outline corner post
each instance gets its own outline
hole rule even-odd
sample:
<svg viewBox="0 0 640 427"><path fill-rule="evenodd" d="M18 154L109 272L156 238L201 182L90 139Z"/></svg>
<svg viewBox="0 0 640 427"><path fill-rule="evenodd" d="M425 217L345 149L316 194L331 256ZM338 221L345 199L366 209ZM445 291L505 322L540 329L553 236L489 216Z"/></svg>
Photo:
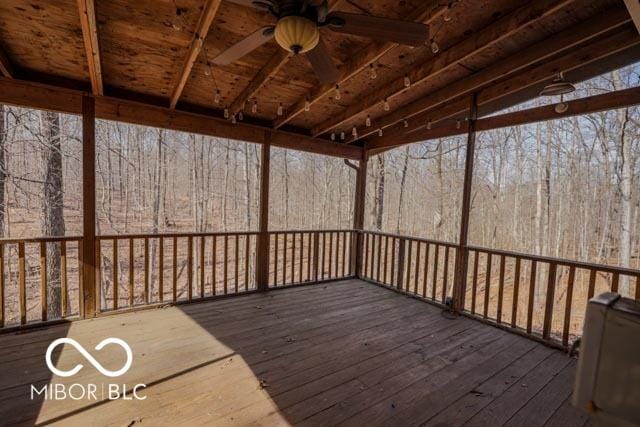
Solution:
<svg viewBox="0 0 640 427"><path fill-rule="evenodd" d="M261 167L260 190L259 221L259 233L257 237L256 264L256 278L257 290L264 291L268 290L270 240L268 232L269 214L269 195L270 173L270 163L271 133L265 130L264 138L264 142L261 147Z"/></svg>
<svg viewBox="0 0 640 427"><path fill-rule="evenodd" d="M81 282L80 315L84 318L96 317L96 294L97 290L96 271L97 260L96 255L96 212L95 185L95 98L85 95L82 99L82 136L83 140L82 153L83 199L83 237L80 250L81 262Z"/></svg>
<svg viewBox="0 0 640 427"><path fill-rule="evenodd" d="M367 169L368 157L366 150L363 150L362 157L359 162L356 177L356 186L355 190L353 228L355 233L355 237L352 241L351 256L351 262L355 277L361 278L363 240L364 216L366 188Z"/></svg>
<svg viewBox="0 0 640 427"><path fill-rule="evenodd" d="M457 312L464 310L469 253L468 246L468 234L470 218L471 198L475 150L477 110L477 94L474 93L471 98L470 113L468 125L468 134L466 152L465 173L464 177L462 206L459 243L457 247L455 266L455 276L453 290L453 310Z"/></svg>

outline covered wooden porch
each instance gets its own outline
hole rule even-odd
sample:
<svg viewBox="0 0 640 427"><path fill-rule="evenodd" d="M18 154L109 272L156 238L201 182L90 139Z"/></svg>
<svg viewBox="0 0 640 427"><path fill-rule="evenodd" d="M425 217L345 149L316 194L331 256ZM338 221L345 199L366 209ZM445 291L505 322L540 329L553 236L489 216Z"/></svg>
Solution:
<svg viewBox="0 0 640 427"><path fill-rule="evenodd" d="M4 372L0 386L0 416L6 424L101 425L284 425L515 425L575 426L588 424L586 415L570 405L576 361L563 352L464 317L448 317L442 310L413 298L358 280L348 280L291 288L218 301L160 308L55 326L28 334L2 337L1 360ZM135 344L133 368L119 380L128 384L147 384L141 392L147 399L133 404L128 400L68 401L15 401L11 397L29 393L30 384L107 382L89 368L72 378L53 378L41 361L43 349L55 338L71 337L91 348L106 331ZM58 368L68 369L85 360L70 347L55 355ZM122 351L105 349L95 357L106 367L116 367L121 363Z"/></svg>

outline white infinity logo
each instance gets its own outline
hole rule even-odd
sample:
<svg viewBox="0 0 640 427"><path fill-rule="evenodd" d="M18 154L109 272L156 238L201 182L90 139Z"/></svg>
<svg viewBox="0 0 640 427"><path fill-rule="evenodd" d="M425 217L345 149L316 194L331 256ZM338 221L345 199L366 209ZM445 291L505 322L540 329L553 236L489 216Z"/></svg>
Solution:
<svg viewBox="0 0 640 427"><path fill-rule="evenodd" d="M54 366L51 360L51 356L54 349L61 344L69 344L76 348L94 367L104 375L110 377L117 377L122 375L128 371L131 366L133 358L132 351L129 345L121 339L117 338L107 338L100 342L94 349L99 350L110 344L118 344L125 350L127 358L125 365L120 369L116 371L111 371L106 369L82 346L76 341L70 338L58 338L50 344L46 353L46 362L49 369L56 375L63 377L69 377L74 375L83 368L83 364L77 364L73 369L66 371L61 371Z"/></svg>

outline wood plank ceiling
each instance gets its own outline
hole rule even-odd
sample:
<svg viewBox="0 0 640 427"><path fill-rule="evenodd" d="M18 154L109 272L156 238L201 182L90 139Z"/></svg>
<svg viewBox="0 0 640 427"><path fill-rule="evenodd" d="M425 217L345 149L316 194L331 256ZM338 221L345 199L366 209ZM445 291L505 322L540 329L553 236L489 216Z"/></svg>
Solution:
<svg viewBox="0 0 640 427"><path fill-rule="evenodd" d="M275 20L267 13L226 0L3 0L0 4L0 74L7 77L81 89L108 96L222 117L224 107L243 112L244 122L270 129L281 129L324 140L345 133L345 144L380 146L379 129L383 129L383 138L425 128L425 124L465 117L470 92L479 91L479 100L487 111L533 97L540 86L563 70L577 81L609 68L640 60L640 38L622 1L616 0L420 0L331 0L328 5L335 10L429 23L432 42L415 48L322 30L322 37L338 69L341 98L336 100L334 84L320 84L305 58L287 55L273 40L230 65L214 65L211 59L235 43ZM250 110L255 100L259 109L255 113ZM217 89L220 93L220 103L214 102ZM365 126L369 115L372 126ZM280 104L284 114L277 115ZM408 76L411 86L404 86ZM355 127L358 137L351 136Z"/></svg>

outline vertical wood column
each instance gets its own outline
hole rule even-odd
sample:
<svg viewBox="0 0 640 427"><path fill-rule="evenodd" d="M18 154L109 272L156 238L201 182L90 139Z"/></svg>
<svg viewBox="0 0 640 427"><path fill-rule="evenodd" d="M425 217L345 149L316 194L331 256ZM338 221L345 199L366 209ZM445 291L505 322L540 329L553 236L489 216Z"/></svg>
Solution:
<svg viewBox="0 0 640 427"><path fill-rule="evenodd" d="M477 107L477 94L474 93L471 98L466 155L465 172L464 178L462 207L459 244L457 250L455 264L455 271L453 293L453 309L461 312L464 308L466 288L466 282L468 266L468 234L470 218L471 200L471 193L472 189L476 133Z"/></svg>
<svg viewBox="0 0 640 427"><path fill-rule="evenodd" d="M95 220L96 216L95 185L95 106L94 97L84 96L82 100L82 123L83 141L82 152L83 198L83 236L81 252L81 261L82 269L80 311L81 316L86 318L96 316L96 245Z"/></svg>
<svg viewBox="0 0 640 427"><path fill-rule="evenodd" d="M269 195L270 173L270 166L271 132L265 132L265 139L264 143L261 147L261 169L260 192L259 219L259 234L257 240L256 263L256 281L258 290L265 291L268 289L269 270L269 245L270 241L268 232L269 214Z"/></svg>
<svg viewBox="0 0 640 427"><path fill-rule="evenodd" d="M351 258L351 262L352 268L356 277L361 277L361 273L363 253L363 236L361 232L364 226L364 216L366 189L366 184L368 157L366 151L363 150L363 153L357 169L354 208L353 228L356 232L355 238L352 239Z"/></svg>

